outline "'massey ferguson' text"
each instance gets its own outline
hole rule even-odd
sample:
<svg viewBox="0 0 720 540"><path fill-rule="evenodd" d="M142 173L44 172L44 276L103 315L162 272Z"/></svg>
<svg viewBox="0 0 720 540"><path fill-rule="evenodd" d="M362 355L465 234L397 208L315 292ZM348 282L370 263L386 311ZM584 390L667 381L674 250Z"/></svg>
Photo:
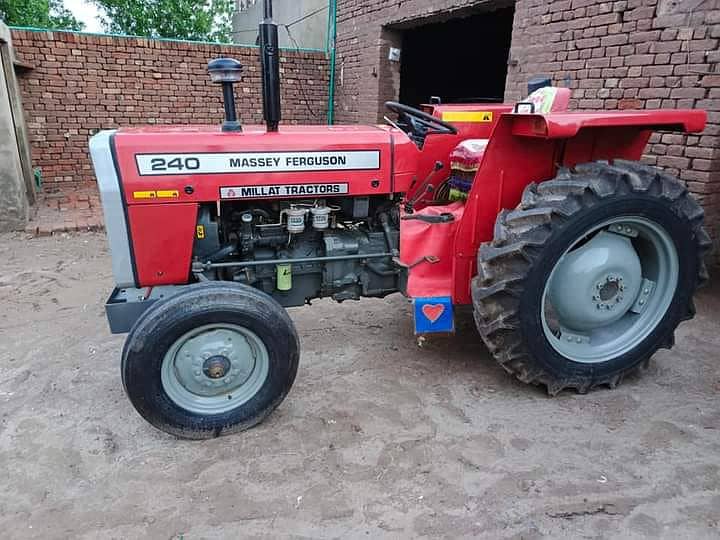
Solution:
<svg viewBox="0 0 720 540"><path fill-rule="evenodd" d="M284 158L285 166L294 168L303 167L342 167L346 166L348 161L346 156L340 155L319 155L317 156L288 156ZM230 168L238 169L259 168L279 168L283 162L283 158L279 157L246 157L244 158L230 158Z"/></svg>

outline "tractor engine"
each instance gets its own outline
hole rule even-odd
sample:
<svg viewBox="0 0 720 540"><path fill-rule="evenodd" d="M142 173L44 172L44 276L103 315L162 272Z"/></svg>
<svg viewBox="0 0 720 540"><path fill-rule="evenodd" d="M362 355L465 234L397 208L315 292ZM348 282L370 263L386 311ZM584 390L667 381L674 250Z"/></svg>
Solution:
<svg viewBox="0 0 720 540"><path fill-rule="evenodd" d="M202 206L199 212L197 236L193 252L193 272L198 279L232 281L252 286L272 295L283 307L300 306L315 298L330 297L337 301L370 297L381 297L398 291L399 267L393 260L399 253L399 220L398 207L392 199L382 197L369 197L233 202Z"/></svg>

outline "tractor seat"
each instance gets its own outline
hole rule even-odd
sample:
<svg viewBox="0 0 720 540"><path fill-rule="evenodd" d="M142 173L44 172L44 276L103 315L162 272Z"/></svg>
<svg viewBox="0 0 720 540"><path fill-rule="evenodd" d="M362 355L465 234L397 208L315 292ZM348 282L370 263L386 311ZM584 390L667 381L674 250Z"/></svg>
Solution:
<svg viewBox="0 0 720 540"><path fill-rule="evenodd" d="M567 88L545 87L537 90L520 103L532 103L534 106L534 114L546 114L554 112L562 112L567 111L571 95L571 90Z"/></svg>
<svg viewBox="0 0 720 540"><path fill-rule="evenodd" d="M520 103L533 103L535 114L547 114L553 112L560 112L567 111L571 95L571 90L566 88L548 87L538 89ZM459 144L451 156L451 163L456 160L465 168L475 166L476 170L479 165L479 161L482 157L490 139L468 139Z"/></svg>
<svg viewBox="0 0 720 540"><path fill-rule="evenodd" d="M465 200L469 192L489 142L489 139L468 139L461 142L453 151L450 156L450 162L452 173L449 183L451 200ZM566 111L568 107L572 91L566 88L545 87L537 90L520 103L525 104L532 103L535 114L545 114Z"/></svg>

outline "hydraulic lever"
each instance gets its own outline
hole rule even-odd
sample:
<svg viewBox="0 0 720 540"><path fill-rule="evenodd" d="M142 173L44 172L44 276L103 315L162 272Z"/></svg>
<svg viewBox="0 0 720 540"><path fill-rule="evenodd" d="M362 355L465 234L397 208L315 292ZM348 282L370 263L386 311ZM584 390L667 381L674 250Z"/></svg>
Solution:
<svg viewBox="0 0 720 540"><path fill-rule="evenodd" d="M430 183L434 176L444 168L444 164L440 161L436 161L434 168L429 174L414 197L405 203L405 212L409 214L414 213L414 205L426 195L434 191L434 187Z"/></svg>

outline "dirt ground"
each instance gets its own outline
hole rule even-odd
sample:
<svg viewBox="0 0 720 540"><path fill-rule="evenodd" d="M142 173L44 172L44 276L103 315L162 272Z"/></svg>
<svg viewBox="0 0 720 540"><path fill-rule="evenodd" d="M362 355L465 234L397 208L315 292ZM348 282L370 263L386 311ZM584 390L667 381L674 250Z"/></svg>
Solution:
<svg viewBox="0 0 720 540"><path fill-rule="evenodd" d="M629 380L616 391L601 390L582 397L568 392L555 399L511 379L489 357L467 319L455 339L435 339L418 349L412 333L410 305L401 297L339 305L324 301L291 313L304 343L299 376L289 398L265 424L247 433L202 443L179 441L153 429L135 413L120 387L119 358L123 337L109 335L102 307L113 281L103 235L89 235L28 240L21 236L0 236L0 496L0 527L4 538L371 538L632 538L695 539L720 538L720 287L701 293L698 318L680 329L675 350L659 352L650 370Z"/></svg>

